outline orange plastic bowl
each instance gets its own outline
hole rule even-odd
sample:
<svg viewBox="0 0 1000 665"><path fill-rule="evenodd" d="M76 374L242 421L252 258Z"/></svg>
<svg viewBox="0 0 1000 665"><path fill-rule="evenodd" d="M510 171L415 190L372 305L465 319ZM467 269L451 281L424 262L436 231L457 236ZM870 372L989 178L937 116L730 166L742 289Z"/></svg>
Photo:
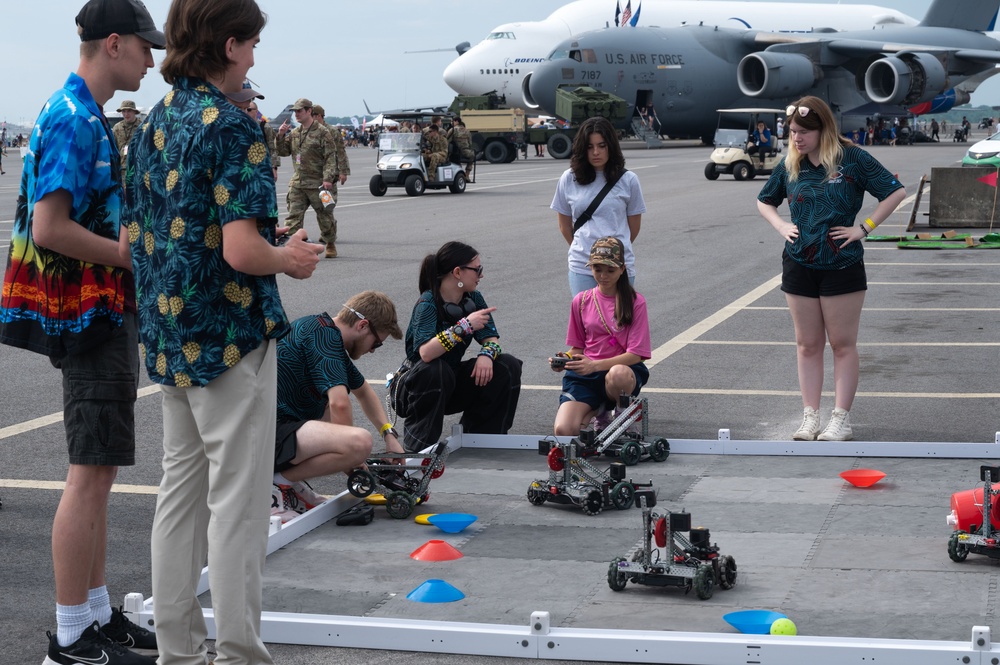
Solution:
<svg viewBox="0 0 1000 665"><path fill-rule="evenodd" d="M886 473L873 469L856 469L843 472L839 474L843 479L856 487L862 488L866 488L875 484L885 477Z"/></svg>

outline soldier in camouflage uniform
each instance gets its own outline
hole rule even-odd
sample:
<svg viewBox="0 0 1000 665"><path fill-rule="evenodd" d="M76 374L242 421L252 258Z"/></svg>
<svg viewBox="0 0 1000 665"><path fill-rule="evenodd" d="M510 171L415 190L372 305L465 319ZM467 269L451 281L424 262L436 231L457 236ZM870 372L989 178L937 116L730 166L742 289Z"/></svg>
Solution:
<svg viewBox="0 0 1000 665"><path fill-rule="evenodd" d="M448 137L457 147L462 160L465 164L465 170L467 177L471 177L471 172L472 164L475 159L475 152L473 145L471 134L467 129L464 122L460 118L456 118L452 127L448 133Z"/></svg>
<svg viewBox="0 0 1000 665"><path fill-rule="evenodd" d="M290 126L287 121L278 129L277 136L278 155L292 156L295 172L289 183L287 199L288 211L286 221L290 233L303 227L305 210L310 206L315 210L321 234L319 239L326 244L326 258L337 257L336 241L337 229L331 209L326 208L320 198L320 190L324 189L332 193L339 174L336 145L329 129L321 123L316 122L312 114L313 104L309 99L299 98L292 108L299 126L289 132Z"/></svg>
<svg viewBox="0 0 1000 665"><path fill-rule="evenodd" d="M118 112L122 113L123 119L114 126L113 133L121 158L121 182L124 183L127 169L128 160L127 147L136 129L139 125L139 114L133 100L123 100L120 107L118 108Z"/></svg>
<svg viewBox="0 0 1000 665"><path fill-rule="evenodd" d="M423 151L423 155L427 161L428 178L432 180L436 179L436 170L439 164L448 162L448 142L446 138L440 134L438 124L430 125L426 134L427 146Z"/></svg>
<svg viewBox="0 0 1000 665"><path fill-rule="evenodd" d="M347 178L350 174L350 167L343 136L339 128L326 126L325 117L325 109L320 105L314 105L312 112L314 119L323 125L328 127L336 145L338 170L337 175L337 180L333 182L333 187L331 191L333 198L333 205L329 209L332 216L334 214L338 196L338 181L341 186L346 183ZM337 224L335 216L333 222L335 229Z"/></svg>

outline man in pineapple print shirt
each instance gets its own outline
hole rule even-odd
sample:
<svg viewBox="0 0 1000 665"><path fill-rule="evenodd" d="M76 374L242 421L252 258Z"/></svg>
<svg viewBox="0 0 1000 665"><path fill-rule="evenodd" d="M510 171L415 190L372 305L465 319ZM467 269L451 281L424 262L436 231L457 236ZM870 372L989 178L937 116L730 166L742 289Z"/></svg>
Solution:
<svg viewBox="0 0 1000 665"><path fill-rule="evenodd" d="M150 112L132 142L125 212L136 283L141 357L152 380L162 385L164 468L151 536L153 606L161 663L205 663L207 630L196 594L198 574L207 554L216 630L217 662L269 664L273 662L259 636L263 567L266 550L276 414L276 339L289 330L276 286L276 272L302 279L313 274L321 246L305 242L305 232L296 233L284 246L275 246L277 208L271 164L261 131L253 119L226 99L241 89L266 20L254 0L173 0L166 21L167 54L160 71L172 88Z"/></svg>

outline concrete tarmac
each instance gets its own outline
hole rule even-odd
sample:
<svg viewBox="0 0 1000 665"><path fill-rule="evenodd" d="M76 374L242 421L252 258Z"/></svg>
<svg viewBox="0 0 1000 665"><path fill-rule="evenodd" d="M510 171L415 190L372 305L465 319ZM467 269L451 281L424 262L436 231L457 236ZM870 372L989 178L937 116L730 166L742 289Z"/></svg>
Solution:
<svg viewBox="0 0 1000 665"><path fill-rule="evenodd" d="M801 634L965 640L974 621L995 626L994 566L980 559L954 565L944 550L950 529L943 523L951 493L977 485L979 460L875 460L863 458L727 458L675 454L663 464L642 463L635 477L654 476L665 507L687 509L740 564L741 584L704 602L671 591L636 586L612 597L604 578L609 559L626 554L639 538L638 511L589 517L576 509L531 506L522 498L529 480L545 476L544 459L530 453L460 451L433 488L428 510L480 512L481 522L458 546L468 549L464 573L453 582L471 596L460 606L419 606L402 599L424 577L405 555L428 538L426 527L389 520L382 511L368 528L338 531L332 523L270 557L265 608L383 616L442 616L455 611L466 621L525 623L531 610L551 610L562 626L730 631L719 617L737 606L780 609L798 620ZM801 419L792 325L778 283L782 239L758 216L754 200L764 181L705 180L709 149L675 141L659 151L627 146L627 166L639 175L648 207L636 246L637 288L648 300L654 355L648 387L651 432L669 438L714 439L720 428L729 428L734 439L787 440ZM524 361L523 389L513 434L549 433L560 384L544 359L563 346L569 302L565 250L550 203L556 182L568 162L533 157L504 165L483 164L464 195L433 191L414 199L395 189L380 199L368 193L376 152L361 148L349 150L354 175L340 189L338 259L324 260L310 281L278 280L289 317L337 309L348 296L370 287L393 297L404 328L417 293L418 263L447 240L461 239L481 251L486 274L480 288L495 314L503 348ZM906 251L871 243L865 247L869 286L860 332L861 384L851 415L856 438L864 441L993 442L997 429L997 305L992 295L1000 284L1000 254L988 251ZM58 373L44 357L0 346L0 555L4 561L0 584L0 663L38 662L45 656L45 630L55 630L49 530L67 468ZM108 584L114 603L130 592L150 593L148 542L159 472L161 420L158 392L144 377L137 409L137 465L121 469L110 509ZM274 645L276 663L489 663L493 658ZM956 166L970 144L944 143L870 149L914 194L919 178L936 166ZM0 183L0 249L7 249L20 174L16 157L9 154ZM367 377L378 382L403 359L402 342L391 341L358 364ZM875 466L891 474L876 490L862 493L844 487L836 473L855 466ZM901 232L910 216L909 201L880 227L879 233ZM570 570L574 584L543 583L533 576ZM829 352L823 420L833 406ZM341 479L322 479L316 489L334 494L344 486ZM283 201L291 166L287 161L278 178L279 201ZM387 564L378 575L358 564L364 559ZM305 228L319 235L311 212Z"/></svg>

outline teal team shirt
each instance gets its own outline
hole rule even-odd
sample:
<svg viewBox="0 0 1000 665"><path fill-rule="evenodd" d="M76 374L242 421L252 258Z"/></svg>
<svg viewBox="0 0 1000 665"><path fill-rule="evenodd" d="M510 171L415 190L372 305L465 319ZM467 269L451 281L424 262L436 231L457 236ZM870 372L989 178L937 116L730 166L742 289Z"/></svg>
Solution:
<svg viewBox="0 0 1000 665"><path fill-rule="evenodd" d="M829 236L830 228L836 226L853 227L867 191L880 201L902 187L897 178L868 153L857 146L844 147L843 158L836 175L828 180L826 168L812 165L808 158L802 157L799 176L794 182L789 180L784 159L776 168L758 196L758 201L777 207L787 198L792 222L799 228L799 237L793 242L786 242L785 250L792 259L807 267L817 269L843 269L863 259L863 242L853 242L841 249Z"/></svg>
<svg viewBox="0 0 1000 665"><path fill-rule="evenodd" d="M235 220L256 219L258 231L265 240L273 244L278 211L270 160L261 128L211 84L195 79L177 78L171 91L153 108L130 142L125 211L135 276L139 317L140 355L153 382L181 387L206 385L267 339L280 337L289 330L274 276L255 276L238 272L223 259L222 227Z"/></svg>

